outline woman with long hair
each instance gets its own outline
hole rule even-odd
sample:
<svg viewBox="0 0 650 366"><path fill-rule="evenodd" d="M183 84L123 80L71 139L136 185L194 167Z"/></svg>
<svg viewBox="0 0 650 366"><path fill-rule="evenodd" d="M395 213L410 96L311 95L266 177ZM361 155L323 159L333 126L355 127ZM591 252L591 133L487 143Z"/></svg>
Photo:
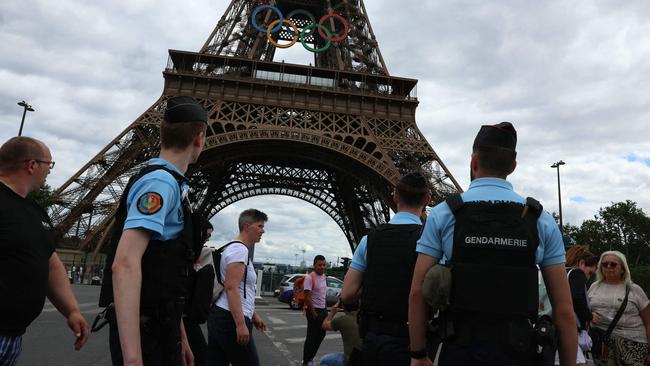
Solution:
<svg viewBox="0 0 650 366"><path fill-rule="evenodd" d="M601 255L598 265L597 280L590 287L587 296L593 313L592 326L606 331L613 321L620 308L625 305L622 314L615 325L607 343L607 358L599 358L600 355L595 355L597 365L610 366L624 365L629 366L641 366L650 364L650 352L648 345L650 338L650 301L641 287L633 283L625 256L620 251L607 251Z"/></svg>

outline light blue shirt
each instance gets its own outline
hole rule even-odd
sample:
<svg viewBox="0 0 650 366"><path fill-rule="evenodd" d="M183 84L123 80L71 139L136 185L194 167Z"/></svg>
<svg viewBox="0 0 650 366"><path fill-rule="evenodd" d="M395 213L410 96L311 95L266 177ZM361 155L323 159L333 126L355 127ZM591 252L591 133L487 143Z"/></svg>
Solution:
<svg viewBox="0 0 650 366"><path fill-rule="evenodd" d="M152 240L160 240L164 241L177 238L183 229L183 212L181 203L182 193L176 178L166 170L158 169L143 176L133 184L127 197L127 216L123 230L138 228L143 228L152 231ZM183 175L177 168L170 163L160 158L149 159L148 165L162 165L171 170ZM183 181L182 186L183 193L187 194L189 186ZM153 201L148 197L154 197Z"/></svg>
<svg viewBox="0 0 650 366"><path fill-rule="evenodd" d="M356 270L361 272L365 272L367 265L367 236L364 236L359 243L356 249L352 260L351 267ZM397 212L389 222L390 224L403 225L417 224L421 225L421 221L419 217L413 214L405 212Z"/></svg>
<svg viewBox="0 0 650 366"><path fill-rule="evenodd" d="M446 260L452 259L453 243L453 235L455 223L455 218L446 202L441 202L432 209L427 219L423 233L416 247L416 251L436 258L440 260L444 256ZM565 253L564 244L557 224L548 212L543 211L537 222L539 244L536 253L537 262L542 268L552 265L565 263ZM507 201L525 204L525 199L513 191L512 185L504 179L494 178L481 178L473 180L468 190L460 195L464 202L481 201Z"/></svg>

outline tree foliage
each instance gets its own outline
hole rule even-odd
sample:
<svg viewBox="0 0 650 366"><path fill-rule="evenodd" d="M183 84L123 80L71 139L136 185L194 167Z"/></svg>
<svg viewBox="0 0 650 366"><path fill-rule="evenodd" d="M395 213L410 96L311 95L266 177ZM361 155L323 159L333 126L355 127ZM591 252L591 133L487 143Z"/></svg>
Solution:
<svg viewBox="0 0 650 366"><path fill-rule="evenodd" d="M32 199L38 204L45 209L55 203L55 195L53 189L49 185L45 185L45 186L36 191L32 192L28 194L28 198Z"/></svg>
<svg viewBox="0 0 650 366"><path fill-rule="evenodd" d="M650 264L650 219L642 209L637 206L636 202L627 200L623 202L612 203L609 207L601 208L594 219L586 220L579 226L565 225L565 232L570 242L578 244L588 245L593 253L601 253L608 250L617 250L625 254L630 265L635 266L643 264Z"/></svg>

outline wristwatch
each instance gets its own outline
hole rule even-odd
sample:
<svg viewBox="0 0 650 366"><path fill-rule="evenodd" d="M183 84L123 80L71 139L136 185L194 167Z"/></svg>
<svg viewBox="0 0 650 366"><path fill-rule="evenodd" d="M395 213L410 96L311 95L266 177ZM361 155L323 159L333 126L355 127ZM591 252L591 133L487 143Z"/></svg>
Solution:
<svg viewBox="0 0 650 366"><path fill-rule="evenodd" d="M422 359L426 357L427 357L427 351L426 349L422 349L414 351L409 349L409 353L411 358L416 359Z"/></svg>

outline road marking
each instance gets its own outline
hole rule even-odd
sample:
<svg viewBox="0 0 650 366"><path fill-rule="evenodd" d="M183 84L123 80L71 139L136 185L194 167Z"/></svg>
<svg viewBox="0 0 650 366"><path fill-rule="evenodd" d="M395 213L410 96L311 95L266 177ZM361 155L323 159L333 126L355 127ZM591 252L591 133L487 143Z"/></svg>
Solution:
<svg viewBox="0 0 650 366"><path fill-rule="evenodd" d="M42 311L47 313L57 311L56 307L54 307L54 305L49 302L47 302L44 307ZM81 308L94 307L98 307L98 303L96 302L91 302L89 303L83 303L79 304L80 310Z"/></svg>
<svg viewBox="0 0 650 366"><path fill-rule="evenodd" d="M283 330L299 329L303 329L307 328L307 325L305 324L303 325L296 325L286 326L272 327L272 329L276 331Z"/></svg>
<svg viewBox="0 0 650 366"><path fill-rule="evenodd" d="M283 320L275 317L267 316L267 319L273 324L286 324L286 321Z"/></svg>
<svg viewBox="0 0 650 366"><path fill-rule="evenodd" d="M270 339L272 343L280 352L287 360L292 366L297 366L301 365L301 362L293 358L291 353L283 342L277 342L274 333L270 330L266 330L268 331L262 333Z"/></svg>
<svg viewBox="0 0 650 366"><path fill-rule="evenodd" d="M301 343L305 341L305 337L299 337L295 338L287 338L286 337L285 342L290 343ZM341 338L340 334L331 334L327 335L323 338L328 340L331 339L341 339Z"/></svg>
<svg viewBox="0 0 650 366"><path fill-rule="evenodd" d="M94 309L86 310L82 311L82 314L91 315L95 315L99 313L105 309L103 308L98 308Z"/></svg>

